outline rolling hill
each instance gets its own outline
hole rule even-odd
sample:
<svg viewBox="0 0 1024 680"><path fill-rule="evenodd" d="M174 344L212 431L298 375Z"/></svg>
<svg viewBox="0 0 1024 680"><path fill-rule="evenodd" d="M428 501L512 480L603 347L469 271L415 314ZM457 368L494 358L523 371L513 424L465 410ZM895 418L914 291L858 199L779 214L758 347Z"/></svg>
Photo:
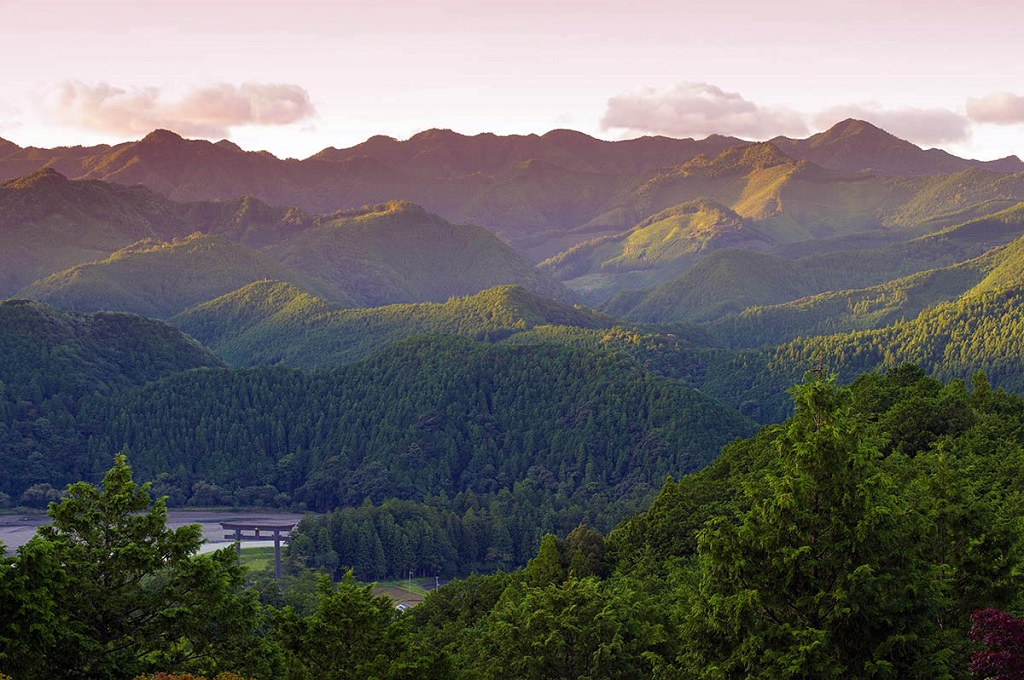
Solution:
<svg viewBox="0 0 1024 680"><path fill-rule="evenodd" d="M452 224L407 202L391 202L328 215L310 215L296 208L276 208L250 196L223 202L176 203L144 189L90 180L71 180L46 168L24 178L0 184L0 296L22 293L72 310L116 309L165 317L260 279L289 281L327 299L351 305L375 305L402 302L442 301L451 296L471 295L495 285L518 284L547 297L572 300L574 295L488 231L477 226Z"/></svg>
<svg viewBox="0 0 1024 680"><path fill-rule="evenodd" d="M220 236L197 234L169 242L142 241L117 251L106 259L80 265L37 281L19 292L18 296L47 303L64 310L84 312L99 311L125 311L158 318L168 318L190 307L223 295L255 281L266 280L290 281L330 300L353 302L343 292L325 283L291 271L268 256L241 244L229 241Z"/></svg>
<svg viewBox="0 0 1024 680"><path fill-rule="evenodd" d="M650 287L675 277L693 265L706 250L728 247L762 250L768 246L766 239L747 221L728 208L710 200L696 199L664 210L644 220L626 232L587 241L541 263L540 268L565 283L592 304L603 302L620 290Z"/></svg>
<svg viewBox="0 0 1024 680"><path fill-rule="evenodd" d="M292 269L321 279L344 291L366 306L403 302L442 301L451 296L470 295L497 285L515 283L544 296L570 300L574 297L566 288L535 268L530 261L481 227L453 224L408 202L391 202L322 217L316 224L264 249L270 256Z"/></svg>
<svg viewBox="0 0 1024 680"><path fill-rule="evenodd" d="M628 498L660 486L665 476L701 468L716 456L721 444L753 429L750 422L690 388L648 375L613 354L542 345L507 347L452 336L415 338L395 344L368 360L328 371L304 373L278 367L186 372L97 406L96 416L105 429L89 446L97 453L126 445L137 453L133 462L145 471L176 470L189 489L198 480L227 489L268 484L313 508L326 509L389 497L422 500L427 494L489 493L511 488L529 475L547 477L581 499L600 493L609 498Z"/></svg>
<svg viewBox="0 0 1024 680"><path fill-rule="evenodd" d="M364 309L345 308L327 303L290 284L266 281L255 283L184 312L173 319L172 323L216 352L219 356L236 365L281 364L304 369L325 368L362 359L397 341L423 333L455 334L477 339L495 340L542 325L558 325L592 329L610 327L612 319L585 308L570 306L540 297L519 286L499 286L468 297L454 298L442 303L403 304Z"/></svg>
<svg viewBox="0 0 1024 680"><path fill-rule="evenodd" d="M51 307L31 300L0 301L0 399L0 466L5 472L0 478L0 491L17 495L36 482L56 486L82 479L94 480L94 469L84 460L79 442L92 421L86 400L107 397L121 390L139 386L174 373L202 367L221 367L224 363L199 344L165 323L130 314L76 314L60 312Z"/></svg>
<svg viewBox="0 0 1024 680"><path fill-rule="evenodd" d="M1009 243L1024 233L1024 204L1017 205L982 218L976 218L922 237L876 249L826 252L792 260L765 253L735 250L717 250L676 278L652 289L621 293L605 306L605 311L615 316L646 322L709 321L756 306L781 304L827 291L840 291L878 285L903 276L949 266L975 258L992 248Z"/></svg>

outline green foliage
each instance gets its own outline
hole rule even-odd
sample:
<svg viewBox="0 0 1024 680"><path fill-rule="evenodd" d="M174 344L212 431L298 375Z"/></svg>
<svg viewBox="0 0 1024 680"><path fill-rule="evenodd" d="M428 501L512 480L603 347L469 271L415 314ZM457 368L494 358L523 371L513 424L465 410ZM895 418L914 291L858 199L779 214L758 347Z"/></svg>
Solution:
<svg viewBox="0 0 1024 680"><path fill-rule="evenodd" d="M711 461L721 444L749 428L745 421L692 390L643 373L616 356L549 346L505 348L451 337L417 339L396 345L365 363L311 375L282 369L192 372L144 388L117 401L96 405L95 417L106 425L103 435L92 438L97 456L108 446L130 446L144 471L177 470L186 489L200 479L228 490L268 483L311 509L328 510L339 505L359 505L367 496L377 503L388 497L423 499L427 493L495 493L532 476L535 485L558 487L567 495L608 493L607 499L629 496L659 483L667 474L696 469Z"/></svg>
<svg viewBox="0 0 1024 680"><path fill-rule="evenodd" d="M602 582L592 577L541 586L509 585L489 615L478 627L479 640L459 656L466 670L462 677L536 679L632 678L648 676L662 664L663 655L670 645L658 607L640 591L632 590L627 583Z"/></svg>
<svg viewBox="0 0 1024 680"><path fill-rule="evenodd" d="M325 368L366 358L386 345L423 333L457 334L481 340L496 340L542 325L554 324L582 328L601 328L611 325L611 319L593 311L542 298L519 286L498 286L469 297L451 298L447 302L394 305L365 309L340 308L313 297L294 286L276 282L259 282L184 312L173 319L173 323L236 365L279 363L302 369Z"/></svg>
<svg viewBox="0 0 1024 680"><path fill-rule="evenodd" d="M943 663L930 642L936 634L940 594L929 563L914 549L924 528L897 494L892 480L879 469L880 450L850 413L849 392L837 391L826 383L812 382L796 389L797 412L778 442L780 472L752 482L744 491L750 506L733 524L727 517L706 526L697 536L701 581L684 644L684 662L707 677L864 677L874 675L898 677L937 677Z"/></svg>
<svg viewBox="0 0 1024 680"><path fill-rule="evenodd" d="M288 608L280 613L275 625L276 634L281 640L289 666L288 677L294 679L358 680L364 678L424 678L443 677L436 659L409 644L406 619L387 596L373 596L373 585L358 585L350 572L336 586L326 579L320 581L320 599L317 608L311 615L303 617Z"/></svg>
<svg viewBox="0 0 1024 680"><path fill-rule="evenodd" d="M240 669L245 662L240 653L258 622L257 602L237 594L244 580L230 548L203 557L195 555L203 539L198 524L169 531L163 501L152 502L145 486L136 486L124 457L119 455L99 489L83 482L70 485L66 499L50 507L51 524L40 528L35 538L25 545L3 575L5 587L13 591L13 615L7 621L4 637L13 640L3 661L19 677L133 677L138 673L170 668L214 668L219 660L232 659Z"/></svg>
<svg viewBox="0 0 1024 680"><path fill-rule="evenodd" d="M19 292L19 296L44 302L65 310L85 312L98 311L124 311L160 318L168 318L188 308L231 292L255 281L270 280L291 282L325 298L338 302L353 302L344 293L324 283L292 271L265 255L247 246L229 241L222 236L195 234L163 243L151 239L139 242L117 251L105 259L77 266L39 280Z"/></svg>
<svg viewBox="0 0 1024 680"><path fill-rule="evenodd" d="M965 677L971 649L965 635L975 608L1011 606L1017 599L1022 558L1019 532L1021 452L1024 448L1024 405L1019 398L991 390L983 378L976 378L973 395L957 380L944 386L915 367L899 367L884 375L866 374L844 389L816 380L797 389L797 414L783 425L765 428L756 438L729 446L712 466L677 483L667 483L650 510L623 523L608 538L619 572L656 575L661 589L681 602L677 615L681 643L678 670L687 677Z"/></svg>
<svg viewBox="0 0 1024 680"><path fill-rule="evenodd" d="M195 342L166 324L127 314L78 315L58 312L47 306L27 301L0 301L0 393L0 470L0 490L15 498L32 488L27 504L43 507L53 499L53 486L84 478L98 481L117 447L106 451L94 467L86 462L86 438L95 431L97 424L82 413L83 403L92 398L110 396L113 392L196 367L222 365L219 360Z"/></svg>
<svg viewBox="0 0 1024 680"><path fill-rule="evenodd" d="M565 557L565 546L552 534L546 534L542 539L536 556L527 565L524 570L524 574L527 584L535 586L543 586L551 584L560 584L566 579L566 572L564 567Z"/></svg>

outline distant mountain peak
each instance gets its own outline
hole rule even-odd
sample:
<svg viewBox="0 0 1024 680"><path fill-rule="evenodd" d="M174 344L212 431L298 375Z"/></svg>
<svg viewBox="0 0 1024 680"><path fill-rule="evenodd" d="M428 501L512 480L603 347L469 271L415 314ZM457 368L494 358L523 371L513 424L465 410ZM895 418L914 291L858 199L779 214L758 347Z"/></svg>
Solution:
<svg viewBox="0 0 1024 680"><path fill-rule="evenodd" d="M797 161L786 154L771 141L734 146L724 151L715 158L710 160L701 155L683 167L698 168L703 167L714 175L729 172L758 170L783 165L796 165Z"/></svg>
<svg viewBox="0 0 1024 680"><path fill-rule="evenodd" d="M878 134L893 138L892 134L873 124L862 119L851 118L847 118L835 124L830 128L821 134L832 137L838 137L863 134Z"/></svg>
<svg viewBox="0 0 1024 680"><path fill-rule="evenodd" d="M19 189L42 188L53 188L67 185L70 181L66 176L49 166L45 166L33 172L22 177L9 180L4 182L0 185L6 188Z"/></svg>
<svg viewBox="0 0 1024 680"><path fill-rule="evenodd" d="M457 139L465 139L467 136L447 128L431 128L418 133L410 137L409 141L414 142L438 140L443 141Z"/></svg>
<svg viewBox="0 0 1024 680"><path fill-rule="evenodd" d="M776 138L771 141L793 158L809 161L826 168L848 172L871 170L895 176L914 176L957 173L969 167L982 167L997 172L1022 172L1024 165L1015 157L986 162L960 158L939 149L924 149L865 120L850 118L841 121L824 131L804 139Z"/></svg>
<svg viewBox="0 0 1024 680"><path fill-rule="evenodd" d="M888 132L866 121L852 118L841 121L822 133L812 136L807 140L811 146L822 146L840 144L854 144L859 148L865 151L882 147L887 147L911 149L921 148Z"/></svg>
<svg viewBox="0 0 1024 680"><path fill-rule="evenodd" d="M186 141L182 136L170 130L164 129L155 129L144 137L139 143L169 143Z"/></svg>
<svg viewBox="0 0 1024 680"><path fill-rule="evenodd" d="M227 139L222 139L214 144L216 147L236 152L242 152L243 150L236 144Z"/></svg>
<svg viewBox="0 0 1024 680"><path fill-rule="evenodd" d="M541 136L542 139L553 141L591 141L593 138L582 132L574 130L562 128L558 128L549 131Z"/></svg>

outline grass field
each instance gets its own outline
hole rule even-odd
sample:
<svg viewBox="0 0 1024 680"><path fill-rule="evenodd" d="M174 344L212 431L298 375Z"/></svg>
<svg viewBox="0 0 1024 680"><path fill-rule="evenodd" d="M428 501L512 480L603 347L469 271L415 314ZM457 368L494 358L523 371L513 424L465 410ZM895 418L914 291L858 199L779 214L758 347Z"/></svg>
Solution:
<svg viewBox="0 0 1024 680"><path fill-rule="evenodd" d="M266 568L273 568L274 560L274 546L258 546L260 547L242 548L240 561L241 565L249 568L250 572L260 571Z"/></svg>
<svg viewBox="0 0 1024 680"><path fill-rule="evenodd" d="M396 604L405 604L409 606L415 606L422 602L428 591L434 589L435 583L433 578L415 578L411 580L406 579L378 582L373 590L376 595L387 595L393 599Z"/></svg>

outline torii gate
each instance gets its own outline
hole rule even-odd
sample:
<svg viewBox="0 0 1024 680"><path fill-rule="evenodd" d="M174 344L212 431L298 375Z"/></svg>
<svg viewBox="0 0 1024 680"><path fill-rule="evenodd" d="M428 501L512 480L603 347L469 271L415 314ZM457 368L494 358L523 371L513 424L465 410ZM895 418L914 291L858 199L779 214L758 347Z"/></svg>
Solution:
<svg viewBox="0 0 1024 680"><path fill-rule="evenodd" d="M279 525L265 524L220 522L222 529L233 532L224 534L226 539L233 539L236 543L236 550L240 558L241 548L241 542L245 540L266 541L273 540L275 549L275 579L280 579L281 566L280 545L281 541L290 541L290 536L281 537L282 533L290 532L296 524ZM273 535L261 535L261 532L266 532ZM250 531L254 534L242 534L246 531Z"/></svg>

